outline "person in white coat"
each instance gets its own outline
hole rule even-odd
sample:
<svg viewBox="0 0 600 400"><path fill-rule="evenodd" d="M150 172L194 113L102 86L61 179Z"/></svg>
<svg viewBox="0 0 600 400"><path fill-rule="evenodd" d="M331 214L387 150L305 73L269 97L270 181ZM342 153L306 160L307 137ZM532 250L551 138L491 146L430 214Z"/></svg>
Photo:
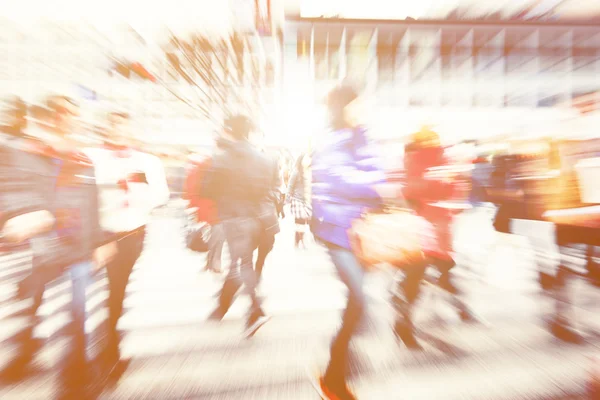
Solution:
<svg viewBox="0 0 600 400"><path fill-rule="evenodd" d="M132 147L133 139L129 129L129 115L125 113L113 112L108 115L107 141L103 147L86 149L86 153L96 167L96 181L100 190L100 220L103 230L114 233L118 238L117 253L110 263L106 265L109 284L109 307L108 330L101 359L110 370L117 364L120 358L119 346L120 336L117 325L122 313L126 289L130 274L143 249L147 225L151 212L156 208L167 203L170 196L163 164L158 157L137 150Z"/></svg>

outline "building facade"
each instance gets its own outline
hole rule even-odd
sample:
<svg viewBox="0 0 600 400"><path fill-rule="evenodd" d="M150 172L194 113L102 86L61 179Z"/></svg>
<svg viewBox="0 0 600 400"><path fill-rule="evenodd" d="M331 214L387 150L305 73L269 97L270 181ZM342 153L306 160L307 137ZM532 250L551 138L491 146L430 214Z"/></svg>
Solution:
<svg viewBox="0 0 600 400"><path fill-rule="evenodd" d="M367 119L377 136L387 138L404 135L426 123L435 125L450 141L507 134L557 135L568 129L586 133L598 126L597 116L589 115L582 121L570 105L572 99L600 90L600 27L591 25L521 22L481 22L352 20L320 18L306 19L297 17L286 20L283 37L284 69L283 88L291 108L301 109L315 106L331 86L346 76L362 77L366 85L369 112Z"/></svg>

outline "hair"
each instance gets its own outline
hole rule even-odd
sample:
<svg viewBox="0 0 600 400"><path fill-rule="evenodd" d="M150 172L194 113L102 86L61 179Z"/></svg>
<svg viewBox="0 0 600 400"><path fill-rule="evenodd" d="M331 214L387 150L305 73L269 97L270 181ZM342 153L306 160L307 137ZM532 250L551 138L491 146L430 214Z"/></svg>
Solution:
<svg viewBox="0 0 600 400"><path fill-rule="evenodd" d="M334 130L349 127L344 114L344 109L351 103L358 98L358 92L351 86L347 84L343 84L336 87L330 91L327 97L326 102L331 115L331 124Z"/></svg>
<svg viewBox="0 0 600 400"><path fill-rule="evenodd" d="M413 146L412 149L418 149L426 147L439 147L441 144L439 136L436 132L427 127L423 127L423 128L411 135L411 142Z"/></svg>
<svg viewBox="0 0 600 400"><path fill-rule="evenodd" d="M225 121L224 126L225 131L237 140L247 140L251 131L252 131L253 127L252 121L248 117L244 115L239 114L227 118Z"/></svg>

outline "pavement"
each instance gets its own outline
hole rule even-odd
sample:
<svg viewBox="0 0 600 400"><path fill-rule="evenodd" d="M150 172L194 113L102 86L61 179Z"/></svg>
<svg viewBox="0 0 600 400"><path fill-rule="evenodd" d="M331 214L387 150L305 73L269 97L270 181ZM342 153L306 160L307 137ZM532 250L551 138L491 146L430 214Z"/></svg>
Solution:
<svg viewBox="0 0 600 400"><path fill-rule="evenodd" d="M265 299L265 311L274 318L248 341L242 338L247 299L239 298L222 323L207 322L222 276L200 271L206 257L186 250L181 232L182 218L168 213L156 216L149 227L146 247L132 274L119 327L124 333L122 356L132 359L116 386L105 389L100 399L207 399L307 400L319 398L312 387L308 372L326 366L329 344L339 324L346 293L323 249L314 243L306 250L293 249L292 221L286 221L266 265L260 291ZM500 236L494 247L477 242L475 234L458 248L473 248L488 255L483 263L456 268L462 286L466 289L468 302L486 323L482 324L461 324L441 292L428 286L415 315L424 352L412 353L396 341L390 327L393 315L387 300L392 281L391 271L382 269L368 273L365 285L369 301L369 316L351 347L351 384L360 399L441 399L579 399L582 395L591 357L600 354L598 291L581 281L574 284L576 320L587 341L579 346L557 342L545 329L544 317L552 305L538 290L532 258L527 242L518 237ZM24 381L0 388L0 400L52 399L55 394L58 367L66 351L69 295L69 280L60 280L49 286L40 313L42 321L33 334L43 345L35 356L33 372ZM14 340L27 321L18 314L28 303L11 301L16 282L29 270L28 253L0 255L0 369L14 357ZM106 315L107 280L102 274L88 288L88 319L86 328L92 338L101 335ZM90 345L90 356L94 355L94 345Z"/></svg>

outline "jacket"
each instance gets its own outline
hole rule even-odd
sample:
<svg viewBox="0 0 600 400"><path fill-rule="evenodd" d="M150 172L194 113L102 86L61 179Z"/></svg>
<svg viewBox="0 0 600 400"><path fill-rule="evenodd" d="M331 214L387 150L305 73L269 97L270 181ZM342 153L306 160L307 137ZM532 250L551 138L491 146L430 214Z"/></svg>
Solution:
<svg viewBox="0 0 600 400"><path fill-rule="evenodd" d="M170 195L163 164L158 157L131 149L124 148L119 150L105 147L103 148L88 148L84 150L87 157L92 160L96 173L96 183L99 187L101 216L101 224L104 230L119 233L125 233L133 231L147 224L151 213L154 209L167 203Z"/></svg>
<svg viewBox="0 0 600 400"><path fill-rule="evenodd" d="M25 140L3 135L0 147L0 230L6 221L17 216L28 213L47 209L48 205L44 194L50 187L49 181L41 174L43 170L41 156L24 148Z"/></svg>
<svg viewBox="0 0 600 400"><path fill-rule="evenodd" d="M421 204L447 200L451 198L455 190L452 184L439 180L427 179L425 175L430 168L445 166L449 163L445 157L443 147L427 147L429 148L411 149L405 156L406 185L403 192L406 199Z"/></svg>
<svg viewBox="0 0 600 400"><path fill-rule="evenodd" d="M94 167L89 159L81 153L59 154L38 141L17 139L2 146L1 179L2 188L0 196L0 213L3 223L11 217L38 210L46 210L53 214L56 220L55 226L51 231L30 240L34 261L42 259L48 260L48 252L53 251L62 255L58 258L52 258L53 262L60 260L61 267L67 267L75 263L91 259L96 248L112 240L111 236L103 231L100 226L99 214L98 191L96 184Z"/></svg>
<svg viewBox="0 0 600 400"><path fill-rule="evenodd" d="M218 214L215 202L211 199L207 198L203 195L203 182L206 171L211 166L211 160L208 156L204 158L191 160L188 166L184 189L184 198L190 202L190 207L197 208L196 217L196 222L206 222L212 225L218 223Z"/></svg>
<svg viewBox="0 0 600 400"><path fill-rule="evenodd" d="M408 203L413 207L417 214L428 220L435 228L435 245L430 249L429 254L441 259L449 259L452 248L451 223L452 219L452 213L444 208L431 205L436 202L450 200L455 192L454 184L441 180L427 179L426 174L430 168L445 166L448 162L445 156L443 147L412 148L405 155L405 162L406 180L403 194Z"/></svg>
<svg viewBox="0 0 600 400"><path fill-rule="evenodd" d="M369 145L365 130L360 127L355 129L341 129L332 131L325 137L322 146L313 152L311 161L312 179L312 202L313 216L311 226L313 234L322 241L351 250L348 232L355 220L360 218L366 210L381 207L381 198L372 186L385 182L385 175L378 158Z"/></svg>
<svg viewBox="0 0 600 400"><path fill-rule="evenodd" d="M273 181L273 173L271 160L247 141L230 141L220 137L217 152L213 158L211 167L206 172L203 182L203 194L214 201L217 207L219 220L223 221L236 218L258 218L261 213L261 208L271 192Z"/></svg>

